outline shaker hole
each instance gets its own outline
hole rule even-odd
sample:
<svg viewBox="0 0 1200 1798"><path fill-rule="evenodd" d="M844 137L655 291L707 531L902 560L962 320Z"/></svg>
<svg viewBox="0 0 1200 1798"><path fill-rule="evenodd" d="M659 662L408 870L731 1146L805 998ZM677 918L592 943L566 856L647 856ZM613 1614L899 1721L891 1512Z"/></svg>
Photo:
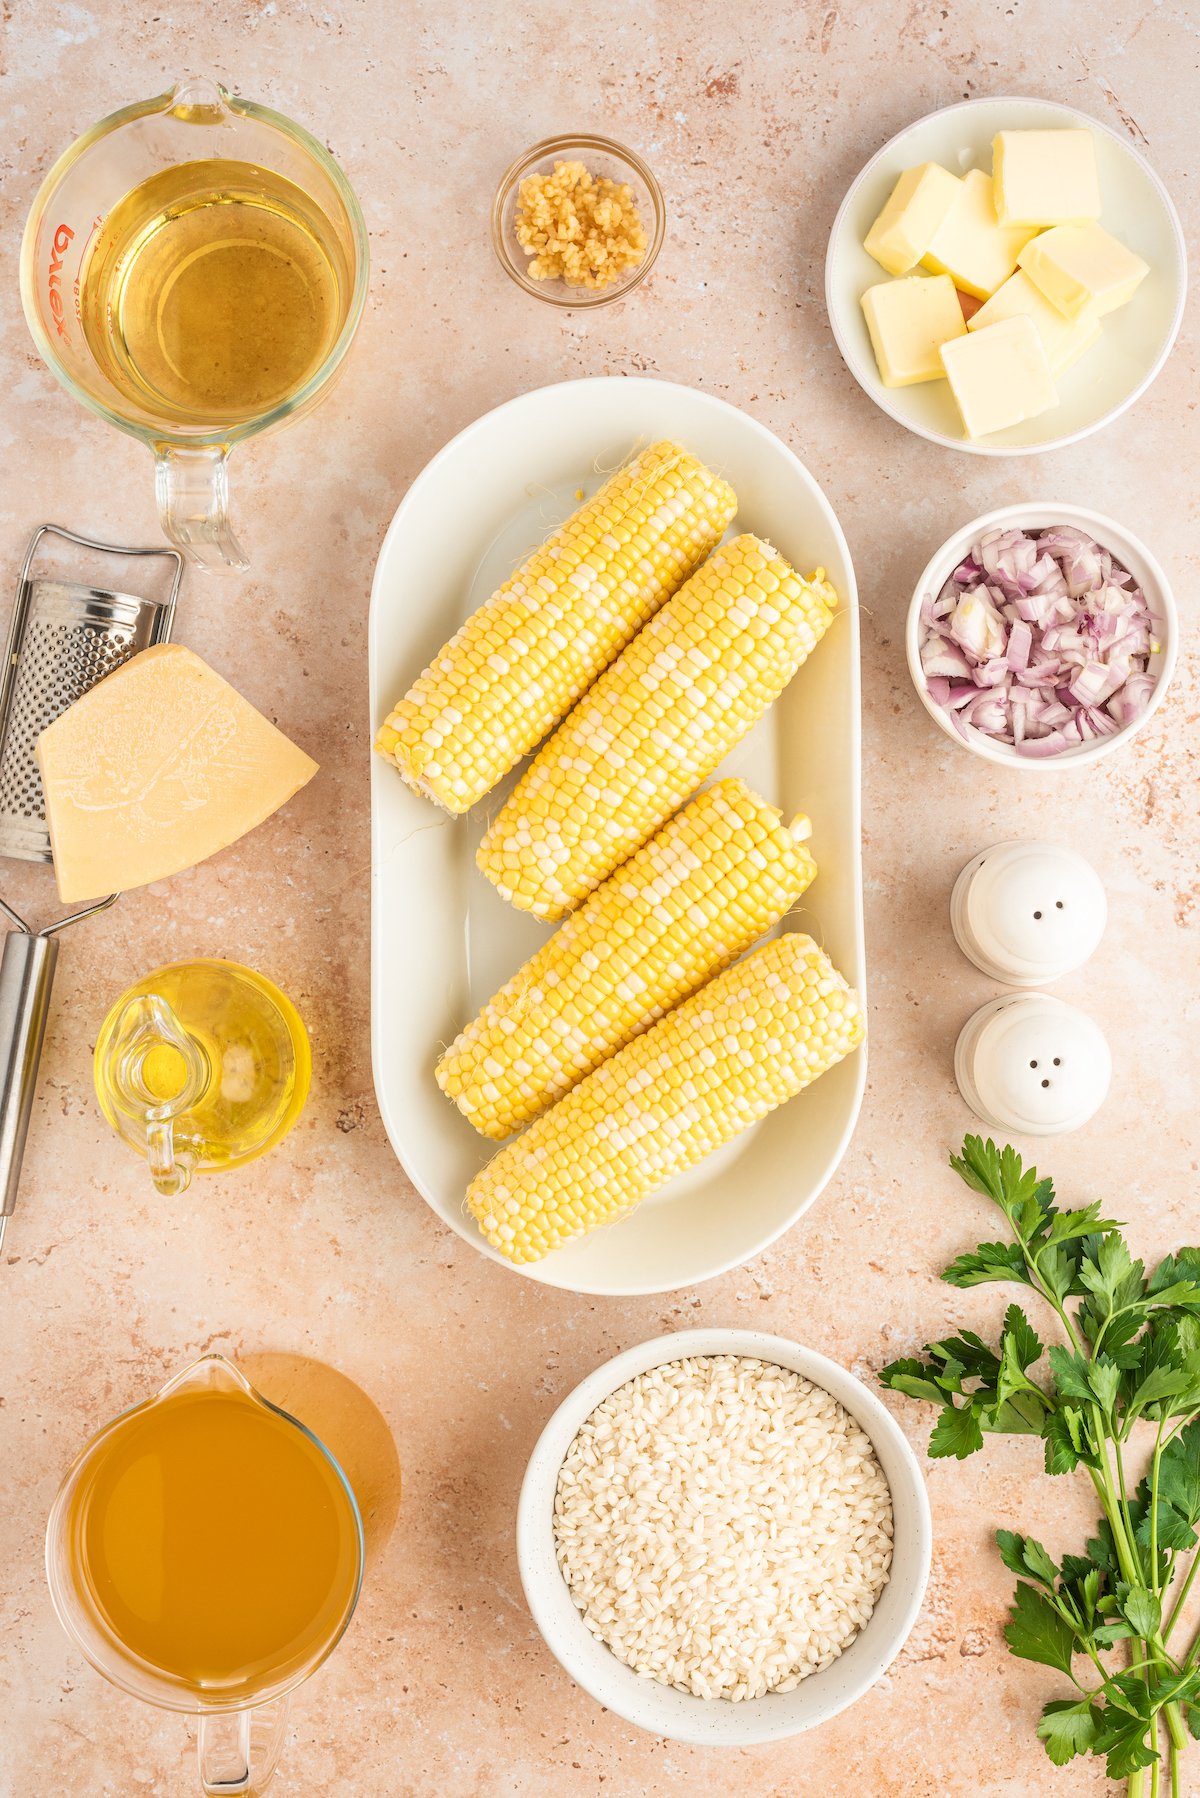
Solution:
<svg viewBox="0 0 1200 1798"><path fill-rule="evenodd" d="M1041 920L1043 914L1041 910L1036 910L1033 914L1034 920Z"/></svg>
<svg viewBox="0 0 1200 1798"><path fill-rule="evenodd" d="M1057 1067L1061 1065L1061 1058L1055 1057L1053 1060L1053 1065Z"/></svg>
<svg viewBox="0 0 1200 1798"><path fill-rule="evenodd" d="M1044 1088L1048 1088L1051 1084L1048 1078L1043 1078L1040 1085Z"/></svg>
<svg viewBox="0 0 1200 1798"><path fill-rule="evenodd" d="M1055 902L1056 909L1064 909L1064 903L1060 900Z"/></svg>
<svg viewBox="0 0 1200 1798"><path fill-rule="evenodd" d="M1036 1059L1030 1061L1030 1068L1035 1070L1038 1066L1038 1063Z"/></svg>

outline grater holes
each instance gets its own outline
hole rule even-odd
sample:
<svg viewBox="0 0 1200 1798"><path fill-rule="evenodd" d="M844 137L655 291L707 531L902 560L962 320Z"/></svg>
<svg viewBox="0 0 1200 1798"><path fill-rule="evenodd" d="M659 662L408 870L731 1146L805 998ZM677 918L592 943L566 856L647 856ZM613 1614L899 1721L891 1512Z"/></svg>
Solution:
<svg viewBox="0 0 1200 1798"><path fill-rule="evenodd" d="M44 818L44 797L35 755L36 739L74 700L123 663L139 647L134 630L124 625L82 621L75 623L30 614L25 630L15 678L7 733L0 762L0 816L42 825Z"/></svg>

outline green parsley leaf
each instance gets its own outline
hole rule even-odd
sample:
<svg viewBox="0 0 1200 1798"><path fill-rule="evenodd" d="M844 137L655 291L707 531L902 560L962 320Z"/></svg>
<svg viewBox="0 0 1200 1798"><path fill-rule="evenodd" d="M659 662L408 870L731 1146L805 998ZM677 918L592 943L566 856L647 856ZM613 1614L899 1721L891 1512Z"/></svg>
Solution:
<svg viewBox="0 0 1200 1798"><path fill-rule="evenodd" d="M1053 1700L1046 1705L1036 1732L1045 1745L1048 1755L1055 1765L1062 1766L1077 1756L1089 1752L1096 1737L1097 1726L1090 1698L1077 1701Z"/></svg>
<svg viewBox="0 0 1200 1798"><path fill-rule="evenodd" d="M1090 1435L1083 1414L1076 1406L1061 1402L1057 1409L1047 1414L1043 1422L1042 1433L1045 1444L1045 1466L1048 1474L1059 1474L1072 1471L1082 1462L1085 1466L1097 1466L1097 1458L1091 1446Z"/></svg>
<svg viewBox="0 0 1200 1798"><path fill-rule="evenodd" d="M928 1353L958 1367L965 1375L994 1383L1000 1370L1000 1359L976 1333L964 1330L959 1336L945 1339L931 1345Z"/></svg>
<svg viewBox="0 0 1200 1798"><path fill-rule="evenodd" d="M1166 1446L1161 1457L1159 1475L1159 1495L1171 1502L1191 1523L1200 1520L1200 1417L1184 1426Z"/></svg>
<svg viewBox="0 0 1200 1798"><path fill-rule="evenodd" d="M1116 1735L1106 1752L1106 1772L1109 1779L1116 1780L1126 1779L1137 1769L1149 1766L1159 1759L1158 1751L1150 1744L1146 1723L1139 1722L1130 1724L1124 1733ZM1099 1732L1093 1744L1093 1752L1102 1752L1105 1745Z"/></svg>
<svg viewBox="0 0 1200 1798"><path fill-rule="evenodd" d="M1075 1632L1051 1601L1022 1580L1016 1588L1012 1613L1004 1631L1006 1641L1014 1656L1050 1666L1070 1676L1075 1643Z"/></svg>
<svg viewBox="0 0 1200 1798"><path fill-rule="evenodd" d="M1118 1222L1100 1217L1101 1203L1097 1201L1083 1208L1056 1213L1051 1221L1048 1239L1051 1244L1117 1231L1122 1227Z"/></svg>
<svg viewBox="0 0 1200 1798"><path fill-rule="evenodd" d="M1095 1403L1095 1396L1090 1382L1088 1365L1080 1355L1058 1344L1050 1346L1048 1357L1059 1399L1073 1399L1085 1404Z"/></svg>
<svg viewBox="0 0 1200 1798"><path fill-rule="evenodd" d="M925 1364L918 1357L900 1359L885 1366L879 1374L880 1381L886 1387L916 1398L941 1405L947 1403L946 1394L933 1378L928 1377Z"/></svg>
<svg viewBox="0 0 1200 1798"><path fill-rule="evenodd" d="M968 1288L978 1284L997 1281L1030 1283L1024 1255L1018 1244L980 1243L975 1251L958 1256L940 1275L943 1281L961 1288Z"/></svg>
<svg viewBox="0 0 1200 1798"><path fill-rule="evenodd" d="M950 1164L968 1186L993 1200L1005 1213L1021 1235L1029 1238L1036 1232L1053 1204L1054 1192L1051 1180L1039 1180L1036 1169L1024 1170L1020 1155L1008 1144L1000 1151L990 1138L986 1143L976 1136L968 1136L964 1141L962 1155L950 1157Z"/></svg>
<svg viewBox="0 0 1200 1798"><path fill-rule="evenodd" d="M983 1435L974 1407L969 1403L959 1406L950 1403L941 1413L932 1432L928 1450L929 1458L944 1458L952 1456L961 1460L982 1447Z"/></svg>
<svg viewBox="0 0 1200 1798"><path fill-rule="evenodd" d="M1059 1245L1045 1247L1039 1256L1038 1266L1040 1278L1061 1305L1068 1296L1081 1292L1078 1277L1079 1256L1077 1245Z"/></svg>
<svg viewBox="0 0 1200 1798"><path fill-rule="evenodd" d="M1158 1303L1194 1307L1200 1307L1200 1248L1184 1247L1175 1256L1166 1256L1153 1273L1148 1284L1149 1292ZM1176 1294L1174 1289L1179 1286L1193 1289L1196 1295L1191 1297L1191 1292Z"/></svg>
<svg viewBox="0 0 1200 1798"><path fill-rule="evenodd" d="M1014 1303L1009 1305L1005 1313L1002 1332L1002 1359L1006 1358L1007 1345L1011 1344L1012 1357L1022 1372L1041 1358L1045 1348L1020 1306Z"/></svg>
<svg viewBox="0 0 1200 1798"><path fill-rule="evenodd" d="M1162 1366L1152 1369L1135 1389L1127 1404L1127 1413L1137 1414L1162 1399L1176 1396L1187 1388L1192 1380L1186 1370Z"/></svg>
<svg viewBox="0 0 1200 1798"><path fill-rule="evenodd" d="M1115 1363L1102 1354L1092 1358L1087 1367L1087 1379L1093 1393L1102 1410L1107 1414L1111 1413L1115 1402L1120 1382L1121 1370Z"/></svg>
<svg viewBox="0 0 1200 1798"><path fill-rule="evenodd" d="M1118 1701L1127 1712L1142 1719L1148 1719L1153 1710L1148 1689L1141 1674L1124 1671L1110 1677L1106 1689L1110 1707Z"/></svg>
<svg viewBox="0 0 1200 1798"><path fill-rule="evenodd" d="M1162 1620L1161 1605L1157 1597L1145 1587L1131 1587L1122 1583L1117 1587L1117 1598L1119 1609L1137 1636L1145 1638L1153 1635L1159 1628Z"/></svg>
<svg viewBox="0 0 1200 1798"><path fill-rule="evenodd" d="M1096 1249L1085 1248L1080 1261L1078 1273L1080 1282L1093 1297L1097 1314L1104 1318L1126 1304L1134 1304L1145 1295L1144 1270L1141 1261L1133 1261L1123 1238L1117 1231L1112 1230L1102 1236Z"/></svg>
<svg viewBox="0 0 1200 1798"><path fill-rule="evenodd" d="M1035 1539L1002 1529L995 1533L1003 1562L1013 1572L1024 1577L1032 1577L1053 1592L1059 1570L1041 1543Z"/></svg>

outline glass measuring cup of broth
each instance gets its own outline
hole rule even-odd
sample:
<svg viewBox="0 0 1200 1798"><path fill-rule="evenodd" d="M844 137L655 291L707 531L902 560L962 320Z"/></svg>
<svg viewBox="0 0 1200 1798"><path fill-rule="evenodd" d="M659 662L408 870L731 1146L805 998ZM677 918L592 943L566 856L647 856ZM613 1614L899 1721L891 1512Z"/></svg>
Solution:
<svg viewBox="0 0 1200 1798"><path fill-rule="evenodd" d="M164 532L192 561L214 572L247 567L228 517L227 457L237 442L306 413L324 393L344 360L361 316L368 282L368 237L359 204L333 157L302 127L207 80L192 79L165 94L114 113L80 137L53 166L34 201L21 244L21 287L26 319L39 351L66 389L103 418L144 441L155 454L158 508Z"/></svg>
<svg viewBox="0 0 1200 1798"><path fill-rule="evenodd" d="M94 1668L117 1687L160 1708L198 1715L200 1783L205 1794L259 1794L275 1772L286 1729L288 1694L329 1656L350 1621L361 1588L364 1552L362 1523L355 1496L334 1456L301 1423L263 1398L224 1356L208 1355L94 1436L71 1467L54 1503L47 1528L46 1563L51 1596L60 1622Z"/></svg>

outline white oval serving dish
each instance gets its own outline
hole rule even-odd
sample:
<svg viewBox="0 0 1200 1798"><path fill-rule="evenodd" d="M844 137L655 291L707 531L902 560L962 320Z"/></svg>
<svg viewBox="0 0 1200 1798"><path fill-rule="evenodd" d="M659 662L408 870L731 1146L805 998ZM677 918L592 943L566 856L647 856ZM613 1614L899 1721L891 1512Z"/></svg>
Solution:
<svg viewBox="0 0 1200 1798"><path fill-rule="evenodd" d="M787 1339L747 1330L701 1329L666 1335L639 1345L606 1362L577 1386L552 1415L533 1450L521 1490L517 1520L518 1561L526 1599L540 1633L565 1671L602 1706L657 1736L700 1745L740 1747L791 1737L830 1719L862 1697L898 1655L920 1611L930 1568L932 1532L929 1501L918 1460L891 1413L861 1380L830 1359ZM561 1466L573 1439L592 1410L619 1387L653 1367L688 1356L737 1355L778 1363L828 1391L858 1422L870 1438L891 1491L894 1535L892 1569L869 1620L842 1656L791 1690L739 1702L699 1698L632 1671L589 1631L578 1612L556 1561L552 1510Z"/></svg>
<svg viewBox="0 0 1200 1798"><path fill-rule="evenodd" d="M673 437L729 478L741 502L734 529L766 536L805 573L824 565L844 602L834 627L770 712L718 771L739 774L786 813L808 812L820 874L789 923L814 935L861 996L864 986L859 807L860 716L857 598L849 551L828 499L795 455L761 424L714 396L659 380L598 377L528 392L476 421L433 458L402 500L382 547L373 585L369 634L372 731L436 650L538 542L638 444ZM414 1184L441 1218L483 1254L500 1262L463 1206L465 1187L492 1152L435 1085L434 1064L443 1045L546 936L549 928L506 905L473 866L479 838L515 776L465 817L454 821L407 788L394 767L372 756L372 1051L376 1090L389 1139ZM650 1198L621 1222L581 1239L521 1273L550 1285L599 1295L666 1291L714 1276L762 1250L797 1219L826 1185L850 1139L866 1082L865 1054L861 1050L734 1144Z"/></svg>
<svg viewBox="0 0 1200 1798"><path fill-rule="evenodd" d="M907 127L879 149L852 183L836 215L828 247L825 275L826 301L834 337L851 374L881 409L911 431L943 446L980 455L1011 456L1042 452L1073 443L1112 422L1142 394L1162 368L1179 332L1187 289L1186 249L1178 214L1160 178L1129 141L1100 120L1068 106L1039 99L1005 96L974 99L936 111ZM1036 418L976 441L966 437L947 382L940 380L892 389L880 379L861 307L861 296L869 286L892 278L863 248L863 240L900 175L907 167L934 160L959 176L973 166L991 172L991 142L997 130L1085 127L1094 137L1103 208L1101 224L1146 260L1152 270L1128 305L1103 320L1103 339L1058 379L1059 405Z"/></svg>

